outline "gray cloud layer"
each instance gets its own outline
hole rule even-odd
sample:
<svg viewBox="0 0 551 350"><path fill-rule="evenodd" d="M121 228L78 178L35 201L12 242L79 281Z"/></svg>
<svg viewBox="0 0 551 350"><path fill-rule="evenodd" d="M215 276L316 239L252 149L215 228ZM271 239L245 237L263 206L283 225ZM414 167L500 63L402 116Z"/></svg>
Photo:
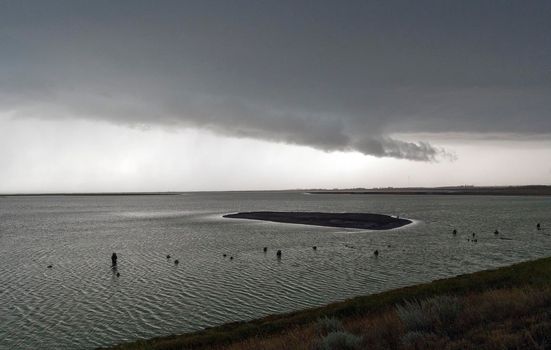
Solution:
<svg viewBox="0 0 551 350"><path fill-rule="evenodd" d="M0 2L0 110L42 117L64 117L93 118L128 124L158 124L207 128L223 134L307 145L325 150L356 150L371 155L428 161L451 155L425 142L412 143L392 138L395 133L437 133L452 132L533 134L551 133L551 3L534 1L483 2L475 1L304 2L216 1L14 1Z"/></svg>

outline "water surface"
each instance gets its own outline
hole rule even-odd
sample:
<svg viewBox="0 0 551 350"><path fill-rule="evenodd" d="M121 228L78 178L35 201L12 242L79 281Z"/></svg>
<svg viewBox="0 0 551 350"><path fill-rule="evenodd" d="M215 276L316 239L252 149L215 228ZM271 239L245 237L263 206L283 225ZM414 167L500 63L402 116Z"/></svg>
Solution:
<svg viewBox="0 0 551 350"><path fill-rule="evenodd" d="M551 228L551 197L537 197L358 195L311 195L281 192L241 192L237 193L193 193L169 196L100 196L0 197L0 349L88 349L141 338L185 332L228 322L321 305L351 297L546 256L551 252L551 230L536 231L536 222ZM414 224L390 231L367 231L221 218L224 213L258 210L298 210L337 212L364 212L397 215L415 220ZM110 267L112 251L118 253L118 279ZM280 261L274 254L279 248L284 254ZM475 231L478 242L467 241ZM377 259L372 255L376 248L381 253ZM460 231L456 237L451 234L454 227ZM270 247L265 255L261 250L264 246ZM173 259L179 259L180 265L174 266Z"/></svg>

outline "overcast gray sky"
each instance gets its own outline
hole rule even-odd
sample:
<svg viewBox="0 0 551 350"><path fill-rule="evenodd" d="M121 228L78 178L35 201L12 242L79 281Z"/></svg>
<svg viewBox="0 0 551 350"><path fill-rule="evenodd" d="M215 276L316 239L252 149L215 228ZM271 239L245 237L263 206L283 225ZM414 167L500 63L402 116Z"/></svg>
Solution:
<svg viewBox="0 0 551 350"><path fill-rule="evenodd" d="M0 192L233 189L480 184L551 184L551 1L154 1L4 0L0 2Z"/></svg>

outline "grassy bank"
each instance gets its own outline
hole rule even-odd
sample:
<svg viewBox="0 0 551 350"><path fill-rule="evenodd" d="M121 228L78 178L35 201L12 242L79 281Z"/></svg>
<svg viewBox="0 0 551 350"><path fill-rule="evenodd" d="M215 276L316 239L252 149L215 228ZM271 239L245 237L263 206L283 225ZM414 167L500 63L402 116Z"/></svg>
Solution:
<svg viewBox="0 0 551 350"><path fill-rule="evenodd" d="M358 297L322 307L267 317L247 322L236 322L192 333L156 338L118 345L112 349L220 349L348 349L363 348L386 349L469 349L484 348L491 349L524 348L545 349L551 347L551 308L551 257L492 270L488 270L366 296Z"/></svg>

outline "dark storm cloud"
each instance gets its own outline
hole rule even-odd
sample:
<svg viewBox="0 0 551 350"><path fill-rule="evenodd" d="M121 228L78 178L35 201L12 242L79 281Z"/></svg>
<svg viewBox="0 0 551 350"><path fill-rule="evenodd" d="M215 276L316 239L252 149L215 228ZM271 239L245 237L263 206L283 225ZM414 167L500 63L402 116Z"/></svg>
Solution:
<svg viewBox="0 0 551 350"><path fill-rule="evenodd" d="M449 132L531 134L551 133L551 3L543 1L436 1L370 2L272 1L25 1L0 2L0 109L26 115L49 117L64 116L104 119L117 123L202 127L224 134L306 145L325 150L356 150L370 155L432 161L449 154L423 141L413 143L392 138L395 133L442 133Z"/></svg>

